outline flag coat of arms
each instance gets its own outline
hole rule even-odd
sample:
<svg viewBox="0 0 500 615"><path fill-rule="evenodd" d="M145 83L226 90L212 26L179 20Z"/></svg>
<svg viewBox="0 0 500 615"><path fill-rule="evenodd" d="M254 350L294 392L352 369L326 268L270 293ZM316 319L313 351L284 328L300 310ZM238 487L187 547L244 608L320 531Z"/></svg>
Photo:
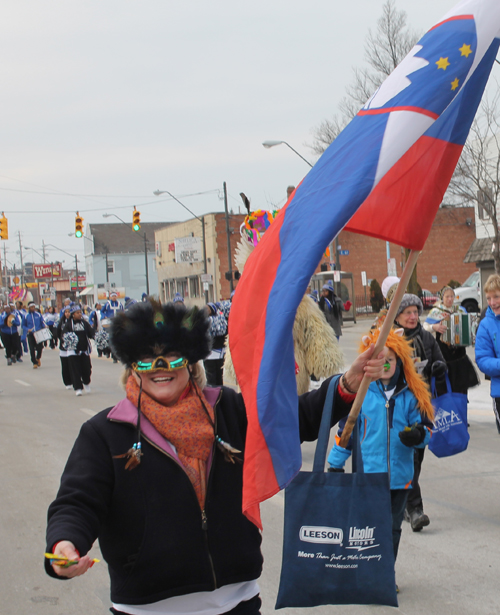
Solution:
<svg viewBox="0 0 500 615"><path fill-rule="evenodd" d="M294 355L292 331L296 310L327 245L343 229L379 238L415 250L422 249L467 137L498 51L500 31L500 0L464 0L428 31L329 147L294 192L249 259L234 296L229 325L232 358L247 410L248 424L244 466L243 511L260 527L258 504L286 486L301 468Z"/></svg>

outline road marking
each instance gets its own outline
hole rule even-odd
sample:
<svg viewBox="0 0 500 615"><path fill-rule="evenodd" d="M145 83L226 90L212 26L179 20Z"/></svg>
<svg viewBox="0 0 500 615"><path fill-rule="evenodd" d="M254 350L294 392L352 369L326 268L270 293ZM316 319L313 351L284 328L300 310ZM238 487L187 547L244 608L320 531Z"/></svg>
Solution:
<svg viewBox="0 0 500 615"><path fill-rule="evenodd" d="M27 387L31 387L31 384L28 383L21 380L16 380L14 381L22 385Z"/></svg>
<svg viewBox="0 0 500 615"><path fill-rule="evenodd" d="M90 409L84 408L80 408L81 411L86 414L90 416L94 416L98 413Z"/></svg>

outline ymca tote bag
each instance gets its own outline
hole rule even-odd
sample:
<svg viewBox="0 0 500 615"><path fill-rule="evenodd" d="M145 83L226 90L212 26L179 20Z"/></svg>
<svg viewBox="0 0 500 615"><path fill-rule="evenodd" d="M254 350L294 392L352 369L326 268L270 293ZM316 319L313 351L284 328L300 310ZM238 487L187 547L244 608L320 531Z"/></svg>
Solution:
<svg viewBox="0 0 500 615"><path fill-rule="evenodd" d="M357 472L350 474L324 472L330 428L332 405L338 378L333 378L329 387L324 409L312 472L301 471L285 490L284 540L281 575L276 608L293 607L311 607L320 605L371 604L398 606L395 583L389 479L387 473L371 474Z"/></svg>
<svg viewBox="0 0 500 615"><path fill-rule="evenodd" d="M446 375L447 393L434 398L432 402L435 412L434 426L432 434L428 447L436 456L440 458L455 455L467 449L470 437L468 432L467 423L467 397L465 394L452 392L448 375ZM435 380L433 377L432 382L432 391L435 396L436 393Z"/></svg>

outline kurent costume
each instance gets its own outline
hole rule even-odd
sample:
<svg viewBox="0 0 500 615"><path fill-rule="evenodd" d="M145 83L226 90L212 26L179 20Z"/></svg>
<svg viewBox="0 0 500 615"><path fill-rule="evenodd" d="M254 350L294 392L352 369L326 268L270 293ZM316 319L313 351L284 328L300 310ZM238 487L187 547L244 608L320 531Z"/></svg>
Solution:
<svg viewBox="0 0 500 615"><path fill-rule="evenodd" d="M468 389L479 385L479 379L476 371L472 363L467 355L465 346L455 346L442 341L442 334L436 331L435 335L439 348L447 365L450 384L453 392L467 394ZM432 307L422 327L428 332L433 334L432 325L440 323L448 318L453 314L466 311L460 306L446 307L441 300ZM452 292L454 292L452 288L446 287L441 292L443 297L443 291L448 289Z"/></svg>
<svg viewBox="0 0 500 615"><path fill-rule="evenodd" d="M495 315L489 306L486 311L485 316L480 323L476 335L475 356L476 362L480 370L491 378L490 390L490 394L493 399L493 408L495 415L498 433L500 434L500 315Z"/></svg>
<svg viewBox="0 0 500 615"><path fill-rule="evenodd" d="M155 612L175 612L196 613L213 606L211 613L255 614L259 612L260 601L257 580L262 570L261 537L258 528L242 514L242 493L243 459L247 422L242 396L228 387L202 388L191 376L183 393L172 406L164 406L144 392L140 370L166 375L188 364L194 369L209 353L208 321L205 310L189 310L181 303L161 305L153 303L137 303L128 311L117 315L111 326L111 342L115 353L130 370L126 385L127 398L97 415L83 425L63 474L59 491L48 512L47 550L51 551L58 541L71 541L83 557L97 537L109 569L114 613L147 613L140 605L155 605ZM321 388L299 398L300 433L301 439L314 440L317 436L329 380ZM337 390L334 411L335 422L347 414L350 406ZM57 577L47 560L46 569L49 575ZM171 360L172 352L181 358Z"/></svg>
<svg viewBox="0 0 500 615"><path fill-rule="evenodd" d="M30 353L30 357L34 368L41 367L41 359L43 348L43 343L37 343L33 333L47 327L40 312L29 310L30 306L36 307L34 303L30 302L28 305L28 313L24 316L22 324L27 331L27 336Z"/></svg>
<svg viewBox="0 0 500 615"><path fill-rule="evenodd" d="M434 415L429 389L414 367L410 344L395 332L391 330L385 345L394 352L397 358L397 367L388 385L384 385L380 380L371 383L369 387L359 415L357 425L362 457L363 471L367 473L389 472L390 481L393 525L393 538L394 556L397 557L404 511L407 497L411 491L414 472L414 449L424 449L430 440ZM339 445L345 421L341 421L334 446L328 458L329 465L337 471L343 468L352 451L353 437L346 449ZM363 338L360 353L367 349L370 343L376 344L380 330L375 330ZM416 432L412 440L405 444L400 432L408 433L412 430Z"/></svg>
<svg viewBox="0 0 500 615"><path fill-rule="evenodd" d="M325 378L342 370L344 359L332 327L326 322L316 302L308 295L304 295L297 309L293 329L294 350L296 369L297 393L301 395L309 390L312 375L317 379ZM241 237L236 247L234 260L237 270L242 274L244 270L245 263L266 230L272 222L277 212L258 210L248 215L240 228ZM226 350L224 366L224 381L236 383L236 376L230 353L229 344L226 339Z"/></svg>
<svg viewBox="0 0 500 615"><path fill-rule="evenodd" d="M76 304L71 308L71 316L69 320L65 325L63 331L63 342L66 348L72 384L77 396L81 395L84 390L90 393L90 385L92 368L90 356L92 350L90 341L94 336L94 332L90 324L82 317L78 320L74 318L74 314L82 311L80 306Z"/></svg>

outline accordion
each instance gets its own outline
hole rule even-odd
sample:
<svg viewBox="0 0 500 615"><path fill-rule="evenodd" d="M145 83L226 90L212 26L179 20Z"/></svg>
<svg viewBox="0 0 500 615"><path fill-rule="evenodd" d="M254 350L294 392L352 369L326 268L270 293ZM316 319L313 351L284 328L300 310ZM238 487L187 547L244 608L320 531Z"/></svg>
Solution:
<svg viewBox="0 0 500 615"><path fill-rule="evenodd" d="M441 335L441 340L445 343L456 346L468 346L475 345L476 334L479 322L479 314L471 313L466 314L457 312L451 315L449 319L443 320L440 323L445 325L447 329L445 333Z"/></svg>

